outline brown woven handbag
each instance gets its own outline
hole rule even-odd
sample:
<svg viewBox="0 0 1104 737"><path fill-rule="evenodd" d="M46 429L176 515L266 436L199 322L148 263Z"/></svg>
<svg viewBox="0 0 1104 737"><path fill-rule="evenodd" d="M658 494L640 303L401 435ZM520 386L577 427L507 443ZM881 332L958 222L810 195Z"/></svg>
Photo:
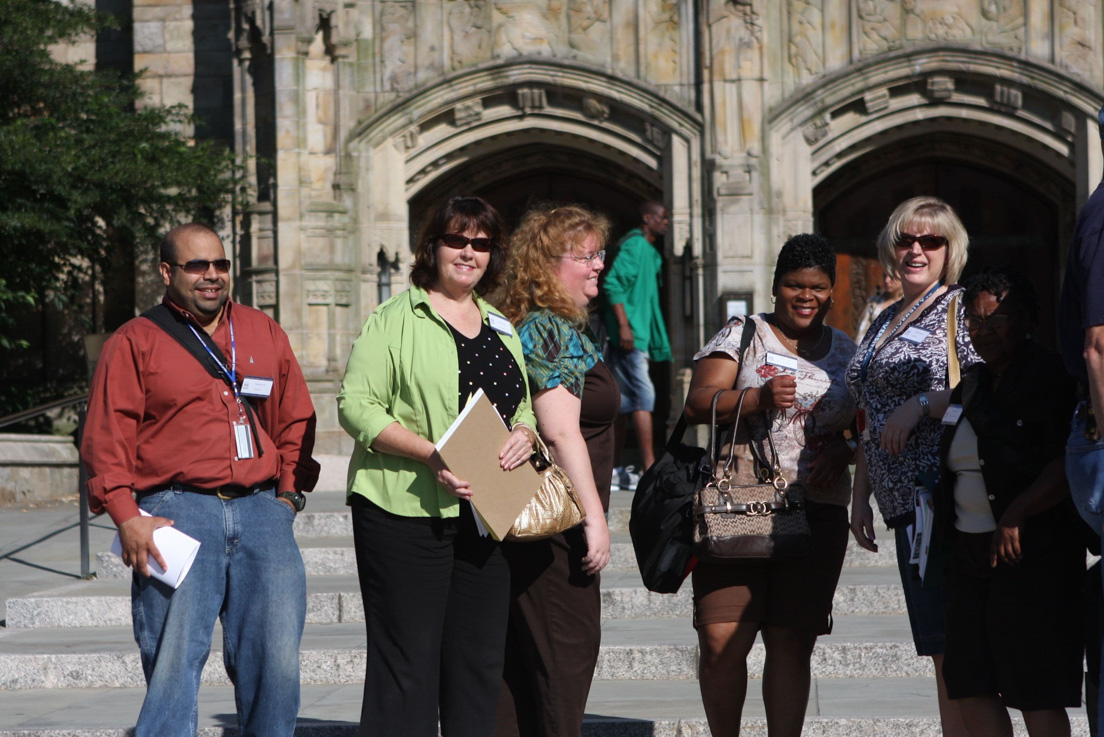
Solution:
<svg viewBox="0 0 1104 737"><path fill-rule="evenodd" d="M802 490L799 485L789 485L782 474L773 440L768 430L766 441L772 457L763 458L762 448L750 438L745 422L741 427L742 407L748 388L741 390L726 456L718 462L716 450L716 407L720 392L713 397L710 455L714 470L711 480L696 493L695 506L694 544L699 557L710 562L733 562L749 559L767 559L793 557L806 553L811 545L811 534L805 514Z"/></svg>

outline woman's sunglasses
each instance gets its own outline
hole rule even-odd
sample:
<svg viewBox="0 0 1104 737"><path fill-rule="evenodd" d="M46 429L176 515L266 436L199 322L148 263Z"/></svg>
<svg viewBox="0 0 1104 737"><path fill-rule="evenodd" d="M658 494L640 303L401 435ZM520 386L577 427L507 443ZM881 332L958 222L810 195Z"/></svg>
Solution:
<svg viewBox="0 0 1104 737"><path fill-rule="evenodd" d="M491 251L495 244L494 240L489 238L469 238L463 235L446 233L438 236L438 240L447 247L459 250L464 248L470 244L473 250L479 252L487 252Z"/></svg>
<svg viewBox="0 0 1104 737"><path fill-rule="evenodd" d="M944 247L948 244L947 238L937 235L922 235L918 236L906 233L900 233L895 242L896 247L902 249L910 248L912 243L918 243L923 251L937 250Z"/></svg>

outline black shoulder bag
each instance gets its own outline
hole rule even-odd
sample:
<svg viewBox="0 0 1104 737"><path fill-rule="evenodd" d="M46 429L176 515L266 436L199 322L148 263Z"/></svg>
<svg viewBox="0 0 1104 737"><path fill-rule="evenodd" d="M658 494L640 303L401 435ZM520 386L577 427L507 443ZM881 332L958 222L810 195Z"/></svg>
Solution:
<svg viewBox="0 0 1104 737"><path fill-rule="evenodd" d="M685 407L658 460L642 475L633 498L629 527L638 566L644 584L649 590L659 593L676 593L692 567L694 518L693 501L696 493L713 477L713 463L709 451L681 443L687 425ZM739 349L741 367L747 349L755 333L754 321L748 316L745 321ZM714 426L711 430L711 446L716 430Z"/></svg>

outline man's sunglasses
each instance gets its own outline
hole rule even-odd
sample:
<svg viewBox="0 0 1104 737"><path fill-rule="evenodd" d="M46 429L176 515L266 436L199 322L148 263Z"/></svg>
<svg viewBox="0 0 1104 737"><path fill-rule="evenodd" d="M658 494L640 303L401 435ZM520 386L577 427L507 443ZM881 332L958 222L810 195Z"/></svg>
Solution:
<svg viewBox="0 0 1104 737"><path fill-rule="evenodd" d="M937 250L944 247L948 244L947 238L937 235L922 235L918 236L906 233L900 233L895 242L896 247L902 249L910 248L914 242L919 244L923 251Z"/></svg>
<svg viewBox="0 0 1104 737"><path fill-rule="evenodd" d="M487 252L491 251L495 244L494 240L489 238L471 238L458 234L451 234L447 233L438 236L438 240L447 247L459 250L464 248L470 244L473 250L479 252Z"/></svg>
<svg viewBox="0 0 1104 737"><path fill-rule="evenodd" d="M197 259L191 260L185 263L176 263L170 262L170 265L181 269L186 273L192 275L201 275L206 274L212 264L218 273L228 273L231 267L231 263L230 259L222 258L224 259L209 260Z"/></svg>

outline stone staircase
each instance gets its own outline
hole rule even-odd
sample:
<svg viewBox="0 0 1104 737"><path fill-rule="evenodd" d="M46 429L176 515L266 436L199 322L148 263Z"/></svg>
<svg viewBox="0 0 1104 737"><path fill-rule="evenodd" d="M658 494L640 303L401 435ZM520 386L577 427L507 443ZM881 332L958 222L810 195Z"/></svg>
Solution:
<svg viewBox="0 0 1104 737"><path fill-rule="evenodd" d="M138 654L130 627L129 572L111 553L98 554L98 580L75 583L7 600L6 628L0 631L0 737L122 737L134 723L144 692ZM861 550L852 541L835 601L833 634L820 639L812 659L813 685L807 710L806 735L829 737L860 735L939 735L934 678L929 660L915 657L890 543L876 555ZM614 543L612 562L602 576L603 643L584 728L586 737L688 737L709 734L696 683L697 643L690 621L690 586L674 596L649 593L640 583L627 531L631 494L615 492L610 514ZM343 492L315 492L295 525L308 574L308 615L302 650L302 705L297 734L312 737L355 735L360 706L364 659L363 613ZM233 694L221 662L221 633L216 629L200 696L201 736L236 735ZM758 682L752 681L745 710L745 735L766 735ZM753 680L762 673L763 651L757 643L749 662ZM1089 734L1082 709L1072 715L1075 735ZM99 549L106 550L110 534L100 532ZM1018 735L1026 733L1017 718Z"/></svg>

